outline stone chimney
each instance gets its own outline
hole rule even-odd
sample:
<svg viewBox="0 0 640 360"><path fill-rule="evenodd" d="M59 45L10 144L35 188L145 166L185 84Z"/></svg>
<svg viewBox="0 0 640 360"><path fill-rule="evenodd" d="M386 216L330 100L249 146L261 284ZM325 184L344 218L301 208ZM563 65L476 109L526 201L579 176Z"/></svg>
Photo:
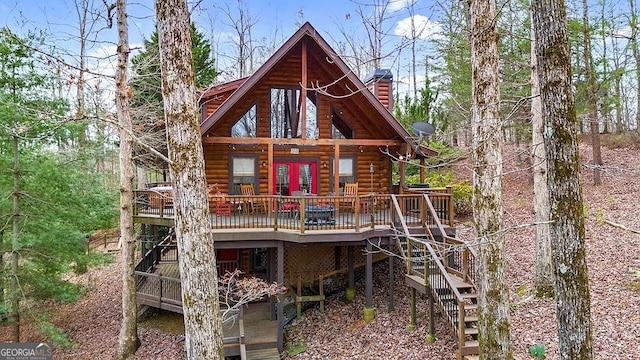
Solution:
<svg viewBox="0 0 640 360"><path fill-rule="evenodd" d="M393 76L390 69L376 69L366 77L364 82L367 87L389 111L393 112Z"/></svg>

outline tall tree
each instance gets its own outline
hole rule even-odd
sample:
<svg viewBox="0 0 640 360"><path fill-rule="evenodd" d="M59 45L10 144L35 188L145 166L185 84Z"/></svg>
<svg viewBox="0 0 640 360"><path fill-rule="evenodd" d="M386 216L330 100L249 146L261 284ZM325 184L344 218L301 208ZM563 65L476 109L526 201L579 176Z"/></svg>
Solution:
<svg viewBox="0 0 640 360"><path fill-rule="evenodd" d="M4 235L1 251L12 259L12 274L1 280L14 285L6 295L18 326L21 315L27 312L37 317L38 310L31 306L44 299L60 302L74 301L81 296L81 286L66 281L63 275L72 270L83 272L94 257L85 253L85 236L94 229L112 226L115 213L114 203L99 178L77 168L75 154L54 146L69 139L71 132L67 123L61 120L68 111L67 103L54 96L50 90L53 80L50 76L52 72L32 49L35 38L21 39L5 28L0 31L0 169L14 169L10 172L0 172L0 224L12 224L11 228L0 227L0 233ZM0 309L6 310L6 304L0 304ZM19 340L17 330L14 340ZM51 323L46 328L55 328Z"/></svg>
<svg viewBox="0 0 640 360"><path fill-rule="evenodd" d="M173 183L175 222L179 256L179 267L182 286L182 297L187 355L188 359L224 359L222 327L219 306L216 264L211 225L209 219L209 211L204 170L204 157L201 143L199 111L197 107L195 82L191 51L192 47L189 29L189 14L185 0L156 0L157 25L159 38L165 115L170 163L170 172Z"/></svg>
<svg viewBox="0 0 640 360"><path fill-rule="evenodd" d="M18 271L19 267L20 231L20 190L19 141L18 134L13 134L13 156L14 160L13 173L13 190L12 194L13 202L12 231L11 254L11 258L10 262L11 266L10 276L11 280L9 288L10 290L10 318L12 322L12 342L20 342L20 300L19 275Z"/></svg>
<svg viewBox="0 0 640 360"><path fill-rule="evenodd" d="M638 44L640 27L639 26L637 4L636 0L628 0L630 13L629 26L630 33L629 36L629 43L635 63L635 75L636 89L640 89L640 48ZM636 126L640 125L640 108L636 110L635 122ZM640 90L636 91L636 104L640 104Z"/></svg>
<svg viewBox="0 0 640 360"><path fill-rule="evenodd" d="M536 223L535 228L535 269L536 273L535 284L536 295L540 297L549 296L553 293L553 272L551 261L551 241L549 231L549 196L547 186L547 177L546 154L543 137L544 125L542 118L542 106L538 76L537 59L535 49L536 38L532 23L531 26L531 96L532 149L531 151L532 161L534 195L533 204L534 214Z"/></svg>
<svg viewBox="0 0 640 360"><path fill-rule="evenodd" d="M594 185L601 185L600 166L602 166L602 159L600 145L600 135L597 104L598 104L596 85L594 70L592 66L591 35L591 30L589 25L588 0L583 0L583 30L584 52L584 60L588 106L588 116L590 127L591 139L593 154L593 165L594 163L593 175Z"/></svg>
<svg viewBox="0 0 640 360"><path fill-rule="evenodd" d="M480 242L479 248L478 271L481 275L478 285L479 300L478 315L478 329L480 353L487 359L513 359L513 353L510 335L509 302L509 291L506 281L506 261L503 231L502 176L502 133L499 109L500 98L498 64L498 36L496 20L497 13L495 0L471 0L470 4L471 34L471 54L473 101L472 115L473 161L473 209L476 237Z"/></svg>
<svg viewBox="0 0 640 360"><path fill-rule="evenodd" d="M237 78L245 77L255 70L256 65L255 63L254 52L256 49L256 45L252 35L253 28L257 23L259 19L252 15L245 1L239 0L237 3L237 15L234 16L233 11L228 3L225 7L220 9L231 23L230 26L234 32L234 47L236 52L234 62L234 66Z"/></svg>
<svg viewBox="0 0 640 360"><path fill-rule="evenodd" d="M546 159L548 171L547 183L550 205L550 229L553 265L557 323L560 359L593 359L590 311L590 299L585 242L585 224L582 193L579 179L580 165L577 142L578 125L575 108L575 103L571 80L571 68L567 29L566 7L563 0L534 0L532 4L534 31L535 29L537 63L544 128L543 134L546 151Z"/></svg>
<svg viewBox="0 0 640 360"><path fill-rule="evenodd" d="M135 231L133 224L133 190L132 127L132 121L130 115L129 96L130 92L128 77L128 63L130 51L128 37L128 32L126 0L116 0L117 16L118 40L118 59L116 71L116 97L115 101L119 126L120 150L119 158L120 170L120 221L122 281L122 318L118 344L117 359L126 359L132 356L140 345L137 329L137 311L135 273L136 242Z"/></svg>
<svg viewBox="0 0 640 360"><path fill-rule="evenodd" d="M135 128L142 130L136 133L143 141L159 151L163 154L167 154L166 145L166 136L164 126L158 37L158 32L154 31L149 38L144 40L144 50L133 57L131 61L133 70L133 76L131 80L131 88L133 92L131 103L132 117L136 124ZM196 87L204 88L213 84L218 74L215 61L211 54L211 44L192 22L190 29L192 44L193 63L195 74ZM149 166L155 165L160 168L164 169L166 165L163 159L136 147L134 151L139 162Z"/></svg>
<svg viewBox="0 0 640 360"><path fill-rule="evenodd" d="M460 145L469 146L469 134L472 102L471 97L471 84L469 80L471 78L470 47L468 36L469 30L468 12L463 7L463 2L453 1L440 3L446 20L442 22L443 26L443 38L436 41L437 49L443 61L439 80L447 90L449 96L445 96L442 102L443 110L446 115L444 120L448 126L447 131L450 131L453 145Z"/></svg>
<svg viewBox="0 0 640 360"><path fill-rule="evenodd" d="M529 139L530 129L530 115L526 106L520 106L526 104L521 100L530 94L529 83L530 75L530 49L529 32L530 28L527 24L530 18L528 0L514 0L506 3L500 12L498 20L499 39L501 88L501 101L503 114L508 114L504 120L503 131L505 135L505 141L514 142L517 149L516 156L519 163L524 160L520 157L527 151L519 151L520 143L529 143L520 140Z"/></svg>

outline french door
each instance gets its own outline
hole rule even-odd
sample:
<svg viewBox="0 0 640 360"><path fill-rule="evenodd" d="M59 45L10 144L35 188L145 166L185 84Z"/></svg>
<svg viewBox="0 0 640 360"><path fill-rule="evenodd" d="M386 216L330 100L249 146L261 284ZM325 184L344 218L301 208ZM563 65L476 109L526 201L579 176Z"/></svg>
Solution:
<svg viewBox="0 0 640 360"><path fill-rule="evenodd" d="M317 194L318 189L317 178L317 163L314 161L275 161L273 165L274 167L273 175L274 177L273 182L274 186L273 193L287 196L291 196L295 194L294 192Z"/></svg>

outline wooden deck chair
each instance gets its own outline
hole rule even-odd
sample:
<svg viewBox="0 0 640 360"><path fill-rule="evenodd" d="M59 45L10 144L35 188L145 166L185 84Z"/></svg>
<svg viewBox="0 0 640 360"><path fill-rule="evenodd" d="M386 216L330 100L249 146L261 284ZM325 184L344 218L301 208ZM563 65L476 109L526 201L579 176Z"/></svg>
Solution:
<svg viewBox="0 0 640 360"><path fill-rule="evenodd" d="M243 200L245 205L244 208L245 213L254 213L261 212L266 210L266 200L260 200L255 198L256 196L253 184L240 184L241 195L249 198Z"/></svg>
<svg viewBox="0 0 640 360"><path fill-rule="evenodd" d="M340 208L346 208L351 210L355 210L355 204L357 200L358 190L358 182L354 183L346 183L344 188L343 197L344 197L340 202Z"/></svg>

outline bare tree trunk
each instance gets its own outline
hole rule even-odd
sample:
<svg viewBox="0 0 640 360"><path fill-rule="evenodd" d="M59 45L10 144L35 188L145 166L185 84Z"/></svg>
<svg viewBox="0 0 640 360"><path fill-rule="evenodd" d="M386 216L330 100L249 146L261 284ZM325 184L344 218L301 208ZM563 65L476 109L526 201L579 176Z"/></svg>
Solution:
<svg viewBox="0 0 640 360"><path fill-rule="evenodd" d="M251 31L253 26L257 23L257 19L252 16L249 10L247 3L243 0L237 0L237 9L238 13L236 18L232 13L232 9L228 3L225 8L220 7L221 12L226 15L232 26L235 31L237 48L237 57L236 61L237 67L236 71L239 78L246 76L254 69L254 63L253 54L255 50Z"/></svg>
<svg viewBox="0 0 640 360"><path fill-rule="evenodd" d="M220 316L216 264L212 230L209 218L209 212L204 169L204 157L201 143L199 111L197 107L195 82L192 61L189 13L185 0L156 0L157 24L160 48L164 102L171 177L173 181L175 222L178 247L185 329L185 342L188 359L224 359L222 324Z"/></svg>
<svg viewBox="0 0 640 360"><path fill-rule="evenodd" d="M10 290L11 308L10 318L12 323L12 342L20 342L20 317L19 304L20 294L18 277L19 259L19 255L18 251L19 247L20 221L20 209L19 205L20 191L19 147L19 139L17 135L13 135L13 141L14 161L13 178L14 182L13 187L13 226L11 260L11 286Z"/></svg>
<svg viewBox="0 0 640 360"><path fill-rule="evenodd" d="M532 2L533 20L536 39L536 52L542 104L544 127L543 135L547 154L548 177L547 184L549 192L551 225L550 229L555 289L556 312L560 359L593 359L590 311L590 299L585 242L585 222L583 210L583 201L579 179L580 167L577 140L578 127L571 81L571 67L567 31L566 7L563 0L537 0Z"/></svg>
<svg viewBox="0 0 640 360"><path fill-rule="evenodd" d="M6 252L0 252L0 304L5 304L5 286L6 286L5 282L7 271L5 267L5 256ZM4 249L4 230L0 230L0 246ZM7 313L7 309L3 309L0 313L0 317Z"/></svg>
<svg viewBox="0 0 640 360"><path fill-rule="evenodd" d="M542 118L542 105L540 97L540 92L536 54L534 45L531 49L531 60L532 72L531 81L532 101L531 105L532 123L532 146L534 193L534 210L536 225L536 256L535 267L536 271L535 286L537 297L549 296L553 294L553 276L551 264L551 248L549 230L549 207L549 196L547 188L547 177L546 154L543 137L544 125ZM532 45L536 42L535 35L532 28Z"/></svg>
<svg viewBox="0 0 640 360"><path fill-rule="evenodd" d="M128 66L129 50L126 4L126 0L116 0L118 32L118 61L116 71L116 104L119 126L120 145L119 150L120 176L120 222L122 269L122 320L119 337L117 359L126 359L133 356L140 345L137 329L137 311L135 273L135 259L136 245L135 230L133 224L133 195L132 186L133 182L132 137L132 121L130 115L129 99Z"/></svg>
<svg viewBox="0 0 640 360"><path fill-rule="evenodd" d="M532 46L531 51L531 88L532 100L531 104L532 128L532 160L534 196L533 203L536 224L535 229L535 246L536 250L535 267L536 272L535 283L536 296L540 297L553 296L553 272L551 260L551 247L549 229L549 196L547 186L547 177L546 154L543 137L544 125L542 114L542 104L540 96L537 61L535 49L535 34L531 25Z"/></svg>
<svg viewBox="0 0 640 360"><path fill-rule="evenodd" d="M471 53L473 100L472 131L474 172L473 177L474 187L473 206L476 236L480 243L478 273L481 274L478 286L479 294L479 342L480 352L485 359L514 359L510 335L509 302L509 292L506 280L506 261L503 231L502 176L502 135L499 111L498 36L496 24L496 5L494 0L471 0L470 5L471 29Z"/></svg>
<svg viewBox="0 0 640 360"><path fill-rule="evenodd" d="M87 16L89 9L89 5L87 0L75 0L75 8L78 17L79 41L79 53L78 76L76 88L76 118L80 119L84 117L85 109L85 102L84 79L86 64L86 48L87 36L86 32L87 26ZM82 131L78 134L79 138L80 147L81 149L84 145L86 133ZM79 5L78 1L82 1Z"/></svg>
<svg viewBox="0 0 640 360"><path fill-rule="evenodd" d="M640 50L638 44L638 15L636 11L636 0L629 0L630 14L630 18L629 27L631 32L630 35L629 42L635 62L635 71L636 89L640 89ZM637 127L640 123L640 106L637 107L636 111L635 122ZM640 105L640 90L636 90L636 104Z"/></svg>
<svg viewBox="0 0 640 360"><path fill-rule="evenodd" d="M588 15L588 5L587 0L583 0L583 23L584 53L585 73L587 85L587 93L588 101L590 130L593 153L594 174L594 185L601 185L600 166L602 166L602 159L600 145L600 136L597 105L596 87L591 64L591 48L590 33Z"/></svg>

